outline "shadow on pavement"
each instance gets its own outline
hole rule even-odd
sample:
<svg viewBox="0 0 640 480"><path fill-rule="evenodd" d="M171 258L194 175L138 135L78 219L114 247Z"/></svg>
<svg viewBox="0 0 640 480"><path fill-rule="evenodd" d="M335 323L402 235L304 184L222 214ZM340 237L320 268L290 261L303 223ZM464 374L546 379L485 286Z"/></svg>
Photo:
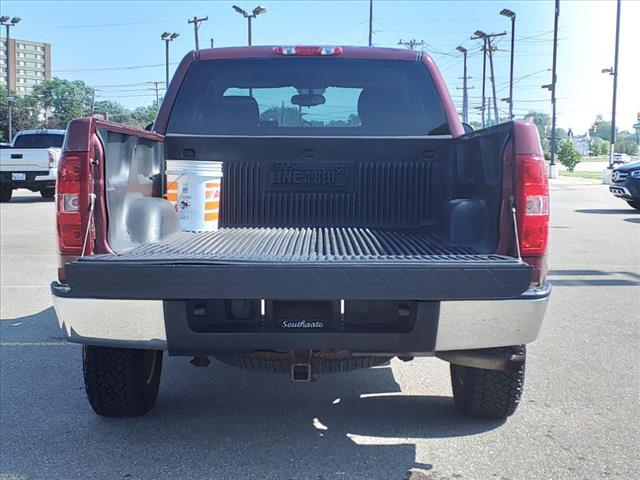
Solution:
<svg viewBox="0 0 640 480"><path fill-rule="evenodd" d="M390 366L385 366L338 375L323 375L317 383L292 383L286 375L262 374L236 369L214 361L209 368L197 368L189 364L188 358L165 358L159 399L155 408L146 416L134 418L105 418L96 416L86 401L83 385L79 347L31 347L6 347L2 349L2 425L10 434L2 437L3 471L19 472L31 478L42 478L44 464L48 478L85 478L89 472L93 478L279 478L287 479L350 478L404 479L417 477L408 470L437 473L438 465L416 462L416 439L442 439L479 434L499 427L504 422L471 420L456 413L451 396L403 395ZM51 332L55 316L50 308L38 314L10 321L33 325L28 336L33 339L35 331L42 342ZM422 375L425 394L429 389L429 379L418 363L412 365L414 375ZM3 328L3 342L18 338Z"/></svg>
<svg viewBox="0 0 640 480"><path fill-rule="evenodd" d="M629 215L635 211L630 207L627 209L579 209L574 211L579 213L596 214L618 214Z"/></svg>
<svg viewBox="0 0 640 480"><path fill-rule="evenodd" d="M589 269L581 270L569 269L571 270L550 270L548 273L551 284L555 286L635 286L640 285L640 275L634 272L620 271L613 271L609 272L600 270L593 270ZM601 278L607 276L622 276L629 277L632 279L618 278ZM590 276L601 277L593 279L589 278L583 278ZM559 276L562 277L570 277L568 278L554 278Z"/></svg>
<svg viewBox="0 0 640 480"><path fill-rule="evenodd" d="M634 223L640 223L640 218L627 218L623 221Z"/></svg>

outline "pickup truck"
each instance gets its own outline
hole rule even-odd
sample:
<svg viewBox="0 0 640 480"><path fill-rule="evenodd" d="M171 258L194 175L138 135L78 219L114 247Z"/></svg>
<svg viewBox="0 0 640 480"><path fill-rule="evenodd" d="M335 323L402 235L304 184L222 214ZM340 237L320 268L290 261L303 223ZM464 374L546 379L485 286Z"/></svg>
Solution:
<svg viewBox="0 0 640 480"><path fill-rule="evenodd" d="M137 130L93 117L73 120L69 125L59 169L57 192L57 223L60 260L59 279L50 285L59 322L69 340L83 344L84 381L90 405L100 416L144 415L157 400L163 355L188 356L197 367L209 365L210 357L235 367L289 375L292 381L307 382L324 375L384 364L394 357L407 361L419 356L434 356L449 362L454 402L462 415L502 419L514 413L523 391L526 345L538 336L550 293L546 264L549 212L548 183L536 125L517 120L466 134L440 74L429 54L398 49L322 46L277 46L211 49L189 52L179 65L150 131ZM167 199L166 162L221 161L223 175L217 231L180 231L175 206Z"/></svg>
<svg viewBox="0 0 640 480"><path fill-rule="evenodd" d="M51 199L54 197L58 166L58 162L65 135L65 130L27 130L16 133L10 148L0 149L0 202L7 202L11 200L13 189L24 188L35 192L39 191L43 198Z"/></svg>

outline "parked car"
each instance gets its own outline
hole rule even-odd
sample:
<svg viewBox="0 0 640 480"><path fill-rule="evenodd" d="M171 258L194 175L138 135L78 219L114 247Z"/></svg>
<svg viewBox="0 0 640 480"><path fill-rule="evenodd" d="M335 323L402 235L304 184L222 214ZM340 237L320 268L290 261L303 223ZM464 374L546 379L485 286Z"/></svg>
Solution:
<svg viewBox="0 0 640 480"><path fill-rule="evenodd" d="M378 365L394 357L435 356L450 362L454 403L465 416L502 419L515 412L523 390L527 344L537 337L550 293L546 264L549 212L548 184L539 137L534 123L515 121L465 134L443 80L432 59L424 53L379 47L273 47L204 49L187 55L178 67L150 133L95 118L74 119L70 124L59 168L57 214L60 261L59 279L51 285L57 316L69 340L82 343L85 386L90 405L100 416L144 415L157 400L163 353L192 357L195 365L208 366L210 357L239 368L289 375L293 381L313 381L322 375ZM180 225L200 198L184 184L176 188L176 164L189 173L213 163L223 165L221 198L216 197L218 183L201 180L208 190L204 200L213 210L204 218L218 223L211 231L180 231Z"/></svg>
<svg viewBox="0 0 640 480"><path fill-rule="evenodd" d="M53 198L55 193L55 184L57 175L58 159L61 152L65 134L65 130L27 130L16 133L10 148L0 149L0 202L7 202L11 200L13 189L22 188L40 192L43 198Z"/></svg>
<svg viewBox="0 0 640 480"><path fill-rule="evenodd" d="M612 184L609 188L611 193L627 202L632 207L636 209L640 209L640 162L634 162L625 164L614 169L612 173Z"/></svg>

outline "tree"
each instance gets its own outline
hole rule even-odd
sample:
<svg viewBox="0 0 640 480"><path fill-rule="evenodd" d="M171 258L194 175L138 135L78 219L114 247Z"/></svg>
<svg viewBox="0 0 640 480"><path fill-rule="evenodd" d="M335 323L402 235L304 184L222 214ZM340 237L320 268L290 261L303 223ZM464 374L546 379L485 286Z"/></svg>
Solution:
<svg viewBox="0 0 640 480"><path fill-rule="evenodd" d="M636 155L638 151L638 145L636 142L635 135L628 131L624 131L617 134L616 138L615 149L614 151L617 153L622 153L630 155Z"/></svg>
<svg viewBox="0 0 640 480"><path fill-rule="evenodd" d="M91 111L92 96L93 90L82 81L78 80L71 81L55 77L51 80L47 80L35 86L33 91L33 95L38 101L41 107L52 112L52 116L47 119L47 126L51 128L55 127L66 128L68 122L74 118L82 116Z"/></svg>
<svg viewBox="0 0 640 480"><path fill-rule="evenodd" d="M148 106L142 107L138 107L131 112L132 124L137 127L144 128L155 120L159 107L155 102Z"/></svg>
<svg viewBox="0 0 640 480"><path fill-rule="evenodd" d="M569 172L573 172L575 167L582 159L580 153L576 150L571 141L566 140L561 143L558 153L558 158L561 164L565 166Z"/></svg>
<svg viewBox="0 0 640 480"><path fill-rule="evenodd" d="M545 159L550 159L550 141L549 136L550 118L549 114L541 112L531 111L524 116L524 119L535 124L538 130Z"/></svg>
<svg viewBox="0 0 640 480"><path fill-rule="evenodd" d="M108 119L115 122L127 124L132 124L132 112L117 102L110 100L95 101L93 112L100 114L105 114Z"/></svg>
<svg viewBox="0 0 640 480"><path fill-rule="evenodd" d="M606 155L609 151L609 145L607 142L597 139L599 140L592 140L589 147L592 155L596 156L601 155Z"/></svg>
<svg viewBox="0 0 640 480"><path fill-rule="evenodd" d="M303 121L302 114L296 107L273 107L264 111L260 116L260 121L276 121L280 127L297 127L301 126Z"/></svg>
<svg viewBox="0 0 640 480"><path fill-rule="evenodd" d="M41 126L39 118L40 114L36 99L32 96L19 96L13 95L12 116L12 129L14 134L19 131L27 129L32 129ZM4 142L10 142L8 131L8 96L5 87L0 87L0 140Z"/></svg>

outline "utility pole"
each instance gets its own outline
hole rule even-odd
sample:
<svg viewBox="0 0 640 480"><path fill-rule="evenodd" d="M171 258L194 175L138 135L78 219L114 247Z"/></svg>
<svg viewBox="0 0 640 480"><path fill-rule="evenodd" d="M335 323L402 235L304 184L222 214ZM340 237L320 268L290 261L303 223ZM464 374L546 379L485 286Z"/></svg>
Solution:
<svg viewBox="0 0 640 480"><path fill-rule="evenodd" d="M198 51L199 49L199 39L198 32L201 23L208 20L208 16L201 18L194 16L193 19L188 19L188 24L193 24L194 26L195 46L195 50Z"/></svg>
<svg viewBox="0 0 640 480"><path fill-rule="evenodd" d="M499 14L511 19L512 26L511 33L510 65L509 95L509 120L513 120L513 90L514 68L514 57L515 35L515 27L516 13L508 9L503 9Z"/></svg>
<svg viewBox="0 0 640 480"><path fill-rule="evenodd" d="M541 87L551 91L552 114L551 145L549 171L548 178L557 178L557 173L555 161L556 151L556 96L557 74L557 46L558 24L560 9L560 0L555 0L554 23L553 53L552 68L552 83Z"/></svg>
<svg viewBox="0 0 640 480"><path fill-rule="evenodd" d="M481 107L482 127L485 128L485 119L486 85L486 59L487 41L486 36L483 40L483 45L482 49L483 53L483 58L482 77L483 75L482 84L482 102Z"/></svg>
<svg viewBox="0 0 640 480"><path fill-rule="evenodd" d="M497 108L494 71L493 66L493 60L492 53L494 48L491 44L491 39L495 37L506 35L506 32L488 34L478 29L471 38L472 40L479 39L483 39L483 49L484 53L483 62L483 106L484 108L485 96L485 88L486 66L486 58L487 54L489 57L491 72L491 79L492 85L495 120L498 124L499 118ZM483 121L483 127L484 125L484 119Z"/></svg>
<svg viewBox="0 0 640 480"><path fill-rule="evenodd" d="M500 123L497 104L495 77L493 61L493 54L494 48L491 43L491 37L489 36L487 40L489 50L488 51L490 66L491 81L492 87L492 91L494 114L494 119L496 124Z"/></svg>
<svg viewBox="0 0 640 480"><path fill-rule="evenodd" d="M92 88L91 108L91 110L92 115L95 111L95 88Z"/></svg>
<svg viewBox="0 0 640 480"><path fill-rule="evenodd" d="M372 38L373 24L372 26L373 18L373 0L370 0L369 5L369 23L368 42L368 46L371 47L372 45Z"/></svg>
<svg viewBox="0 0 640 480"><path fill-rule="evenodd" d="M468 50L461 46L459 46L455 49L464 54L463 67L463 88L463 122L468 124L468 91L467 80L471 78L467 74L467 56Z"/></svg>
<svg viewBox="0 0 640 480"><path fill-rule="evenodd" d="M10 70L11 62L9 56L10 48L9 50L10 38L10 27L14 26L21 21L21 17L13 17L10 21L8 16L2 16L0 19L0 25L4 25L6 29L5 45L6 51L6 71L7 93L8 123L8 137L11 142L13 134L12 130L13 128L12 123L13 105L14 99L11 95L10 74Z"/></svg>
<svg viewBox="0 0 640 480"><path fill-rule="evenodd" d="M163 82L155 81L153 81L149 83L151 83L154 85L156 97L156 105L159 105L159 84Z"/></svg>
<svg viewBox="0 0 640 480"><path fill-rule="evenodd" d="M492 125L491 112L491 97L488 97L487 100L487 122L488 126L491 126Z"/></svg>
<svg viewBox="0 0 640 480"><path fill-rule="evenodd" d="M214 40L212 37L210 40L210 48L214 48Z"/></svg>
<svg viewBox="0 0 640 480"><path fill-rule="evenodd" d="M418 46L423 47L425 43L424 40L417 41L415 38L408 41L405 41L401 39L398 43L398 45L403 45L409 49L411 50L415 50L416 49L414 48Z"/></svg>
<svg viewBox="0 0 640 480"><path fill-rule="evenodd" d="M616 115L617 93L617 84L619 63L618 65L619 49L620 23L621 11L621 0L617 0L616 31L614 64L613 71L613 90L612 109L611 132L609 163L609 169L613 169L613 163L615 150L616 134Z"/></svg>
<svg viewBox="0 0 640 480"><path fill-rule="evenodd" d="M161 34L161 38L165 43L165 89L168 89L169 83L169 62L170 64L169 57L169 43L179 36L181 34L174 32L175 33L165 32ZM197 39L197 33L196 36Z"/></svg>

